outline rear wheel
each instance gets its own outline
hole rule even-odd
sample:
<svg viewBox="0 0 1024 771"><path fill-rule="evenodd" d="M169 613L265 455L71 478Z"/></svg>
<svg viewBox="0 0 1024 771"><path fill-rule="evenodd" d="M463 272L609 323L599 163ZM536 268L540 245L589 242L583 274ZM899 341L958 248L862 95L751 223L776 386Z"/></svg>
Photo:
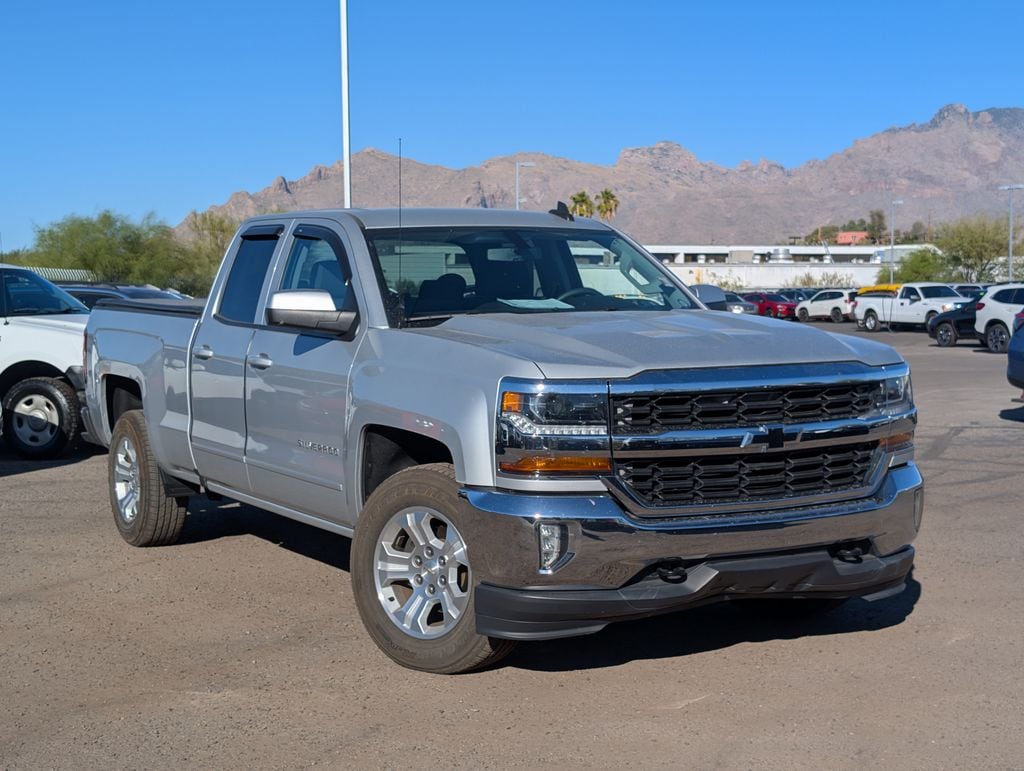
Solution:
<svg viewBox="0 0 1024 771"><path fill-rule="evenodd" d="M1002 322L994 322L989 327L986 334L986 343L989 350L994 353L1005 353L1008 347L1010 336L1007 328Z"/></svg>
<svg viewBox="0 0 1024 771"><path fill-rule="evenodd" d="M113 431L108 459L108 475L112 510L118 530L124 540L134 546L145 547L176 543L185 522L188 498L167 495L159 468L152 451L141 410L130 410L119 417Z"/></svg>
<svg viewBox="0 0 1024 771"><path fill-rule="evenodd" d="M805 308L800 308L797 313L798 319L802 322L807 322L811 319L808 310Z"/></svg>
<svg viewBox="0 0 1024 771"><path fill-rule="evenodd" d="M864 323L865 329L870 332L877 332L879 329L879 320L875 312L870 310L865 314Z"/></svg>
<svg viewBox="0 0 1024 771"><path fill-rule="evenodd" d="M844 314L840 308L833 308L830 312L830 318L832 322L836 323L840 323L844 321Z"/></svg>
<svg viewBox="0 0 1024 771"><path fill-rule="evenodd" d="M453 674L477 669L505 657L515 645L510 641L493 639L476 633L475 616L475 586L471 562L472 546L466 537L467 506L460 497L451 464L428 464L399 471L374 490L362 512L353 541L351 573L353 591L359 613L370 636L384 653L403 666L428 672Z"/></svg>
<svg viewBox="0 0 1024 771"><path fill-rule="evenodd" d="M81 430L79 401L75 392L69 384L54 378L30 378L14 385L6 394L3 404L3 431L5 440L11 450L24 457L34 459L54 459L76 443Z"/></svg>
<svg viewBox="0 0 1024 771"><path fill-rule="evenodd" d="M939 347L950 347L956 344L957 340L956 330L951 322L942 322L936 329L936 342Z"/></svg>

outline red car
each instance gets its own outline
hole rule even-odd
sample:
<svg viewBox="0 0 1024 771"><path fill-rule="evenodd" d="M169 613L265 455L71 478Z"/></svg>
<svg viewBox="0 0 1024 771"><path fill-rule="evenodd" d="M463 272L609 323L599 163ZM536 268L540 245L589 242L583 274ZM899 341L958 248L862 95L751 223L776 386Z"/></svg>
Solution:
<svg viewBox="0 0 1024 771"><path fill-rule="evenodd" d="M743 299L758 306L758 313L761 315L793 319L795 315L797 304L778 294L772 293L755 292L743 295Z"/></svg>

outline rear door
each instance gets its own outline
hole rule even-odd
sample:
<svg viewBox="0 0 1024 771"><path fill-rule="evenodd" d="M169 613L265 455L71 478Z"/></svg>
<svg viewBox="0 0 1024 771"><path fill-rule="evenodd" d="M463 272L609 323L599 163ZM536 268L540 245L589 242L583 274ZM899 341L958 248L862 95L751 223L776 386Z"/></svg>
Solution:
<svg viewBox="0 0 1024 771"><path fill-rule="evenodd" d="M336 523L353 524L355 519L348 515L344 494L346 464L352 462L345 442L349 395L349 380L359 338L354 330L343 337L331 333L264 325L256 330L250 345L246 379L247 423L246 460L255 496ZM351 248L344 233L333 226L299 222L292 232L286 255L273 281L273 291L299 289L328 291L339 309L357 310L350 260Z"/></svg>
<svg viewBox="0 0 1024 771"><path fill-rule="evenodd" d="M221 272L227 276L215 286L195 338L191 352L191 438L194 455L200 474L206 479L243 492L251 490L244 459L246 428L245 395L246 358L257 323L257 312L269 283L267 279L283 229L281 225L251 227L238 240L230 263L226 262Z"/></svg>

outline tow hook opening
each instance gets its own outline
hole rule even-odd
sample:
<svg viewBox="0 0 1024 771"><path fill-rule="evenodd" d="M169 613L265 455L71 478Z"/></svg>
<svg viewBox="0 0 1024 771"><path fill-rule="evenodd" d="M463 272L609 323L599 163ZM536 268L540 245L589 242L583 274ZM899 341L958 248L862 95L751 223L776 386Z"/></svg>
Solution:
<svg viewBox="0 0 1024 771"><path fill-rule="evenodd" d="M847 563L859 564L863 562L863 558L871 553L871 543L867 540L844 543L835 545L829 549L830 556L835 560Z"/></svg>
<svg viewBox="0 0 1024 771"><path fill-rule="evenodd" d="M687 572L682 560L670 560L657 564L655 571L659 578L668 583L677 584L684 583L687 579Z"/></svg>

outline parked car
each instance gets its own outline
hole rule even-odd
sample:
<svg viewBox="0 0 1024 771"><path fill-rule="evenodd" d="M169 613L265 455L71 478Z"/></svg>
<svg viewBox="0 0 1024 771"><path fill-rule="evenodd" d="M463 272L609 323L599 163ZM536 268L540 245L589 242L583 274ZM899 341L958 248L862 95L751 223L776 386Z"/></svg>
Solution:
<svg viewBox="0 0 1024 771"><path fill-rule="evenodd" d="M745 300L738 294L734 292L725 292L728 309L732 312L739 313L758 314L758 306Z"/></svg>
<svg viewBox="0 0 1024 771"><path fill-rule="evenodd" d="M978 336L975 331L976 309L978 300L974 300L963 307L941 313L932 317L926 324L926 328L930 337L936 340L938 347L949 347L954 345L962 339L978 341Z"/></svg>
<svg viewBox="0 0 1024 771"><path fill-rule="evenodd" d="M757 311L760 315L791 319L795 317L796 303L789 300L780 294L772 293L755 292L742 295L744 300L753 304L757 307Z"/></svg>
<svg viewBox="0 0 1024 771"><path fill-rule="evenodd" d="M858 324L870 332L877 332L883 324L890 324L892 328L901 325L926 326L932 317L944 312L961 307L971 302L970 298L960 295L948 285L934 282L918 282L899 285L883 285L861 289L853 312ZM896 290L895 296L883 296L891 290Z"/></svg>
<svg viewBox="0 0 1024 771"><path fill-rule="evenodd" d="M1014 316L1024 307L1024 283L992 285L977 303L976 311L975 332L986 344L989 350L996 353L1006 352L1010 339Z"/></svg>
<svg viewBox="0 0 1024 771"><path fill-rule="evenodd" d="M811 290L799 288L783 288L774 293L779 294L791 302L798 303L808 299L815 293L815 290Z"/></svg>
<svg viewBox="0 0 1024 771"><path fill-rule="evenodd" d="M1008 357L1007 378L1010 383L1018 388L1024 390L1024 311L1015 314L1013 325L1013 333L1007 349Z"/></svg>
<svg viewBox="0 0 1024 771"><path fill-rule="evenodd" d="M10 449L25 458L56 458L77 441L81 426L78 390L81 386L82 342L89 310L69 294L30 270L10 265L0 265L0 407L3 439Z"/></svg>
<svg viewBox="0 0 1024 771"><path fill-rule="evenodd" d="M796 310L798 319L805 322L817 318L830 318L834 323L839 323L850 318L857 291L842 289L820 290L808 299L799 303Z"/></svg>
<svg viewBox="0 0 1024 771"><path fill-rule="evenodd" d="M958 293L966 297L977 299L983 296L989 284L956 284L951 287Z"/></svg>
<svg viewBox="0 0 1024 771"><path fill-rule="evenodd" d="M113 298L146 300L163 299L182 299L181 295L177 293L152 287L98 283L69 283L57 282L58 286L78 300L91 310L99 300Z"/></svg>
<svg viewBox="0 0 1024 771"><path fill-rule="evenodd" d="M370 638L398 664L435 673L465 672L498 660L518 641L595 633L611 622L669 612L716 600L748 599L817 611L854 596L880 600L904 589L924 505L923 482L913 460L916 417L909 367L891 346L801 326L777 324L705 308L674 274L606 223L571 216L563 204L551 213L472 209L422 209L392 210L350 209L261 216L244 222L227 252L206 304L108 301L93 311L86 334L86 420L94 437L110 449L108 491L116 530L129 545L152 546L174 542L182 531L189 494L223 495L351 538L351 593ZM594 252L605 254L599 265L576 262Z"/></svg>

